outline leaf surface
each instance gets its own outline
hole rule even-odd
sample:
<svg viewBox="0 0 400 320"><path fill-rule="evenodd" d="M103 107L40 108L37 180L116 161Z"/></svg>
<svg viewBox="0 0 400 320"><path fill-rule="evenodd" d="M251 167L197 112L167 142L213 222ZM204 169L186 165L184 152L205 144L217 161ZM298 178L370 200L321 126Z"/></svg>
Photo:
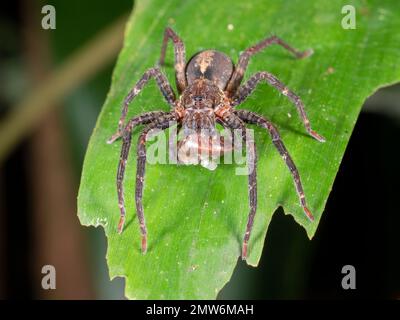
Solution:
<svg viewBox="0 0 400 320"><path fill-rule="evenodd" d="M262 83L252 96L239 107L258 112L273 121L279 129L284 142L298 167L309 206L315 217L315 222L308 221L301 208L289 171L273 146L267 132L254 127L258 154L258 208L249 248L248 263L255 266L259 261L267 229L276 208L281 205L306 231L310 238L314 235L326 203L347 144L363 102L378 88L400 81L400 2L396 0L378 1L229 1L139 0L136 4L127 26L124 45L115 68L110 90L90 141L85 159L78 200L78 214L82 225L104 227L108 242L107 258L111 277L122 276L126 278L126 297L141 299L213 299L231 276L239 256L249 208L246 176L235 174L236 165L221 165L213 172L199 166L180 166L165 164L148 164L146 170L144 197L144 207L148 231L149 248L146 256L140 253L140 236L134 203L134 192L136 161L136 143L133 143L126 171L125 188L127 219L124 232L120 235L116 232L119 216L116 186L116 172L120 154L121 140L109 146L105 141L115 132L124 97L147 69L156 65L159 58L163 32L166 26L171 26L185 42L188 57L201 50L212 48L226 53L236 62L240 52L269 35L276 34L301 51L311 47L315 53L307 59L297 60L281 48L274 46L258 54L251 60L245 79L255 72L265 70L274 74L302 98L313 128L327 139L326 143L319 143L306 134L295 108L286 97ZM148 111L170 109L152 81L130 105L129 117ZM356 29L343 30L341 23L344 16L341 11L345 4L352 4L356 10ZM174 88L173 51L169 43L165 72ZM138 138L139 128L133 135L133 142Z"/></svg>

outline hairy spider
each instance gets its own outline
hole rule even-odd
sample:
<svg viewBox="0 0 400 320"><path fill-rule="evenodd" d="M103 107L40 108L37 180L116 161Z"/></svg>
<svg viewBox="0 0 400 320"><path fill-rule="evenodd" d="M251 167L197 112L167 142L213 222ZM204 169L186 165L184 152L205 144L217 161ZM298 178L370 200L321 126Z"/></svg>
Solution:
<svg viewBox="0 0 400 320"><path fill-rule="evenodd" d="M205 50L194 55L186 65L184 43L171 28L166 28L164 36L159 64L163 66L168 42L172 40L174 48L176 81L179 98L177 99L173 90L165 75L157 67L148 69L126 97L124 101L117 131L107 142L111 143L121 137L123 141L117 176L117 188L120 213L118 232L122 232L125 220L125 211L123 187L124 172L131 143L132 130L139 125L146 125L139 137L137 149L137 168L135 197L137 214L142 238L141 248L144 254L147 249L147 233L142 202L146 157L146 136L153 129L166 129L174 122L188 134L178 145L178 149L196 151L200 153L201 146L207 140L211 140L217 138L216 127L217 123L230 130L243 130L242 139L246 144L250 168L248 175L248 188L250 209L242 246L242 259L247 259L247 248L257 207L256 153L254 141L249 144L245 134L245 123L258 125L268 131L275 146L290 170L303 210L312 222L313 216L307 206L299 173L276 128L268 119L251 111L234 109L253 92L259 82L264 81L289 98L296 107L307 131L313 138L323 142L324 138L312 130L300 98L269 72L264 71L255 73L247 82L241 85L242 80L250 58L255 54L273 44L280 45L298 58L303 58L312 54L312 50L301 52L295 49L276 36L271 36L242 52L236 67L230 58L223 53L213 50ZM144 113L131 119L124 125L129 104L153 77L167 102L171 107L171 112L157 111ZM222 153L229 151L229 147L222 145L218 151ZM189 164L192 159L181 158L181 162Z"/></svg>

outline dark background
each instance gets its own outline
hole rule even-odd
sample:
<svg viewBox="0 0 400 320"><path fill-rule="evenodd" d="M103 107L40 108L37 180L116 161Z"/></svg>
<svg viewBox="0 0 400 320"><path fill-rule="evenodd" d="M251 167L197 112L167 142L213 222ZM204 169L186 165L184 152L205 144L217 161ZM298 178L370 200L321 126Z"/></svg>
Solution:
<svg viewBox="0 0 400 320"><path fill-rule="evenodd" d="M400 175L399 171L400 157L399 147L400 127L400 91L398 85L381 90L368 100L361 113L351 138L315 237L309 241L304 230L280 209L274 216L268 231L263 254L259 267L253 268L240 261L231 280L218 296L227 299L370 298L400 299L400 259L398 254L400 218L398 204ZM75 299L107 298L112 299L123 298L123 279L109 281L105 259L106 241L102 229L81 227L76 216L76 196L86 144L109 87L114 60L68 96L60 105L51 112L31 134L20 143L0 166L0 298L28 299L32 298ZM1 4L0 23L0 83L0 116L4 116L21 96L50 70L56 67L77 48L91 38L100 30L131 9L131 1L96 1L96 6L90 1L60 1L56 2L57 16L57 29L38 41L39 50L32 43L32 24L43 3L39 1L21 0ZM41 267L45 264L54 264L57 270L57 289L53 291L41 290ZM343 290L341 286L343 265L353 265L356 270L356 290ZM38 66L33 62L37 51L44 53L45 61Z"/></svg>

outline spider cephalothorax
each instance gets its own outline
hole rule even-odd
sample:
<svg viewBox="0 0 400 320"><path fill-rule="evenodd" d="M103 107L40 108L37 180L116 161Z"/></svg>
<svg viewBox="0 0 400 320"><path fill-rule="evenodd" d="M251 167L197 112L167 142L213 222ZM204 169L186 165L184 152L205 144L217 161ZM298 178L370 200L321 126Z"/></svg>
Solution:
<svg viewBox="0 0 400 320"><path fill-rule="evenodd" d="M180 110L178 119L182 124L182 134L183 138L178 141L178 150L177 159L179 163L188 164L199 164L211 170L215 169L217 165L217 159L224 153L232 150L232 141L226 139L229 137L222 137L216 127L217 122L221 122L217 111L230 106L222 89L211 80L201 77L192 81L183 92L177 106L176 110ZM199 56L203 55L200 52Z"/></svg>
<svg viewBox="0 0 400 320"><path fill-rule="evenodd" d="M240 130L242 139L245 143L249 161L248 184L250 210L242 248L242 258L246 260L248 242L250 237L257 206L256 153L254 141L246 141L245 123L258 125L268 131L276 148L286 163L292 175L302 208L309 219L313 221L313 216L307 206L303 189L297 169L281 139L276 127L266 118L248 110L237 110L235 107L244 101L253 91L260 81L265 81L290 99L296 106L306 129L311 136L322 142L324 138L312 130L301 99L291 91L273 75L265 71L256 73L245 83L241 85L244 74L251 56L272 44L278 44L299 58L309 56L313 51L299 52L277 37L272 36L247 49L240 56L236 68L229 57L219 51L209 50L196 53L186 65L184 44L171 28L166 28L161 52L160 65L164 64L166 49L169 38L174 42L176 80L179 98L177 99L173 90L167 79L159 68L150 68L141 78L125 98L117 131L107 142L111 143L122 136L123 142L117 176L117 187L120 211L118 231L122 232L125 219L123 184L124 171L130 148L132 131L138 125L146 125L139 137L137 148L137 167L135 201L142 238L142 253L147 251L147 233L142 202L146 156L146 136L153 129L164 130L176 122L183 133L183 137L178 142L178 162L185 164L199 164L211 170L216 168L216 159L225 153L233 150L232 139L221 136L216 128L217 123L229 130ZM125 125L125 119L129 104L151 78L154 78L166 101L172 107L170 112L160 111L148 112L132 118Z"/></svg>
<svg viewBox="0 0 400 320"><path fill-rule="evenodd" d="M192 130L199 131L203 129L206 130L214 131L216 122L216 119L214 111L219 105L223 104L223 92L209 80L205 79L199 79L189 85L182 94L182 98L180 99L179 106L183 113L181 119L183 128L186 130Z"/></svg>

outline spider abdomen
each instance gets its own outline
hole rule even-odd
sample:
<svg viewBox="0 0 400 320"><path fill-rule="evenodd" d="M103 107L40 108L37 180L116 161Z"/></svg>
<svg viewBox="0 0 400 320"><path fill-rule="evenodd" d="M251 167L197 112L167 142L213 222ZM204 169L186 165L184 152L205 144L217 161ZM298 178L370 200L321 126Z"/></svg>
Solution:
<svg viewBox="0 0 400 320"><path fill-rule="evenodd" d="M213 50L206 50L198 53L193 56L188 63L186 69L186 74L188 85L192 84L196 79L204 78L209 80L219 87L222 90L224 90L230 78L234 69L232 61L228 56L223 53Z"/></svg>

